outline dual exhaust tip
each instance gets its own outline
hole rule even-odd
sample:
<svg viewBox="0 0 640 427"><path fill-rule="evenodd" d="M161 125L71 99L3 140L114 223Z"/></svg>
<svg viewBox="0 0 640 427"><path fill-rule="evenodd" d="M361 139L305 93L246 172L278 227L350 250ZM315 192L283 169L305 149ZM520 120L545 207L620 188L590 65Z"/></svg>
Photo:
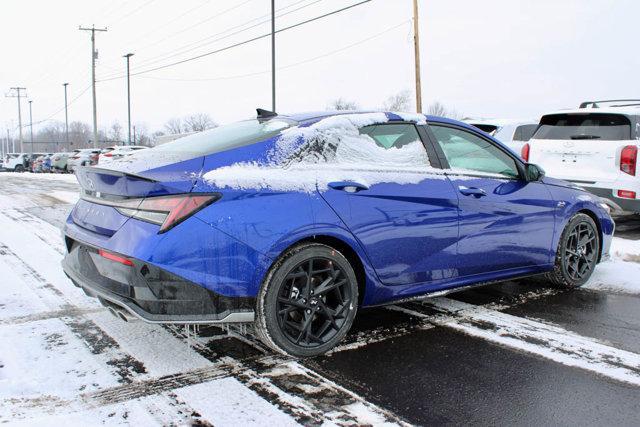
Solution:
<svg viewBox="0 0 640 427"><path fill-rule="evenodd" d="M109 313L110 313L115 317L126 322L128 322L133 319L127 311L120 307L103 299L104 298L98 298L101 304L108 309Z"/></svg>

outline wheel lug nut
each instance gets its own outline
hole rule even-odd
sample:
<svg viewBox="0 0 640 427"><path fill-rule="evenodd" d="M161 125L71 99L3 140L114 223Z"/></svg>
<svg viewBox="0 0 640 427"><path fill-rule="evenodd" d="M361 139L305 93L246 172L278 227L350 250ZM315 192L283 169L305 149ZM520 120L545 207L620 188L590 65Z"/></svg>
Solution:
<svg viewBox="0 0 640 427"><path fill-rule="evenodd" d="M311 310L309 309L307 309L306 312L307 314L311 314Z"/></svg>

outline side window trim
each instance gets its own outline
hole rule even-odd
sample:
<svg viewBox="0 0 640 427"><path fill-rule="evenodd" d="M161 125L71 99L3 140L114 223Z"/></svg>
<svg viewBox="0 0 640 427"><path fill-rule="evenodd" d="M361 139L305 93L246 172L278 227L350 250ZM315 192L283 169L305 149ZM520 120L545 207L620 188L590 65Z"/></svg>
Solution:
<svg viewBox="0 0 640 427"><path fill-rule="evenodd" d="M519 157L513 156L513 154L481 133L464 127L448 123L432 122L428 122L425 128L433 146L437 153L437 156L442 166L446 173L451 173L446 169L451 169L443 151L438 143L434 133L430 129L431 125L454 129L469 133L486 141L514 160L520 177L516 178L505 177L499 179L518 180L523 180L525 176L525 169L523 161ZM487 175L466 173L456 173L456 175L479 177L485 177Z"/></svg>

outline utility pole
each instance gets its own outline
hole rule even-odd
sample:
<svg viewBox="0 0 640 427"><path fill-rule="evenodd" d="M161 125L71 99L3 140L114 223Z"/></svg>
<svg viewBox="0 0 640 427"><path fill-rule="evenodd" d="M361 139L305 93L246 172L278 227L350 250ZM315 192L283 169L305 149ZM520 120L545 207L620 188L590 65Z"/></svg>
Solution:
<svg viewBox="0 0 640 427"><path fill-rule="evenodd" d="M27 97L20 92L27 89L23 87L10 87L11 90L15 91L15 93L4 95L7 97L12 97L17 98L18 112L19 133L20 151L24 153L23 144L22 124L21 117L21 97Z"/></svg>
<svg viewBox="0 0 640 427"><path fill-rule="evenodd" d="M7 150L9 150L10 140L10 132L8 128L6 129L7 135ZM16 142L12 141L13 142L12 147L12 153L15 153L15 143Z"/></svg>
<svg viewBox="0 0 640 427"><path fill-rule="evenodd" d="M275 0L271 0L271 35L272 59L271 63L272 69L272 111L276 113L276 70L275 47Z"/></svg>
<svg viewBox="0 0 640 427"><path fill-rule="evenodd" d="M417 113L422 113L422 99L421 84L420 61L419 36L418 2L418 0L413 0L414 32L414 46L415 68L416 101L416 107Z"/></svg>
<svg viewBox="0 0 640 427"><path fill-rule="evenodd" d="M97 147L98 141L97 118L96 86L96 82L95 71L96 61L98 54L95 48L95 32L98 31L106 32L108 28L96 28L93 24L91 28L79 27L79 30L86 31L91 31L91 43L92 75L92 83L93 105L93 132L94 146Z"/></svg>
<svg viewBox="0 0 640 427"><path fill-rule="evenodd" d="M66 147L68 150L69 146L69 142L68 123L68 113L67 92L67 87L70 83L63 83L64 89L64 94L65 116L65 141Z"/></svg>
<svg viewBox="0 0 640 427"><path fill-rule="evenodd" d="M31 149L30 154L33 154L34 139L33 138L33 129L32 110L32 106L33 100L28 100L29 105L30 131L30 135Z"/></svg>
<svg viewBox="0 0 640 427"><path fill-rule="evenodd" d="M128 144L132 146L131 133L131 108L130 85L130 57L134 55L132 52L127 54L122 57L126 58L127 78L127 96L128 118Z"/></svg>

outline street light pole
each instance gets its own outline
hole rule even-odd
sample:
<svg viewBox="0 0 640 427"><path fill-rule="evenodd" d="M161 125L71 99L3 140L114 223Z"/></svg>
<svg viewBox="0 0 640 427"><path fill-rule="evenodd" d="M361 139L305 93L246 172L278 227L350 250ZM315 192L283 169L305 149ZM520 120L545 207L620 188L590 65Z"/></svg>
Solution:
<svg viewBox="0 0 640 427"><path fill-rule="evenodd" d="M130 57L134 55L132 52L127 54L122 57L126 58L127 78L127 97L128 119L128 144L132 146L131 133L131 108L130 85Z"/></svg>
<svg viewBox="0 0 640 427"><path fill-rule="evenodd" d="M67 87L70 83L63 83L64 89L64 94L65 116L65 141L66 147L65 149L69 150L69 143L68 122L68 113L67 92Z"/></svg>
<svg viewBox="0 0 640 427"><path fill-rule="evenodd" d="M30 135L31 149L31 153L29 154L33 154L34 139L33 138L33 128L32 109L32 105L33 101L31 100L28 101L29 105L29 109L30 127Z"/></svg>

